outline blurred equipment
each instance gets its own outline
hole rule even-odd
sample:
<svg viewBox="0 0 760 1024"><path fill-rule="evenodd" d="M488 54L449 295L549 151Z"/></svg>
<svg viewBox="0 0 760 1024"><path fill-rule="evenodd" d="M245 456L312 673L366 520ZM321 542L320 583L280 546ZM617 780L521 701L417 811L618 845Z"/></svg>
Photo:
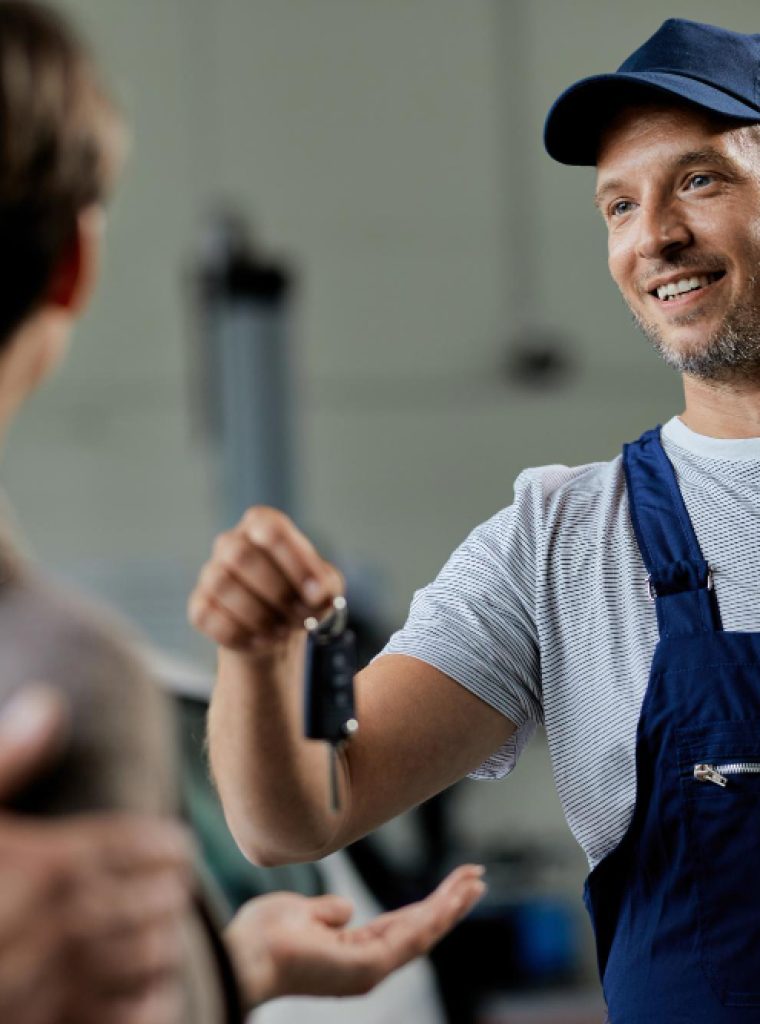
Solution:
<svg viewBox="0 0 760 1024"><path fill-rule="evenodd" d="M555 388L570 380L577 368L577 361L571 339L555 329L544 330L533 327L523 329L512 336L508 344L503 368L507 380L521 387L534 390Z"/></svg>
<svg viewBox="0 0 760 1024"><path fill-rule="evenodd" d="M528 391L555 390L570 384L579 367L578 343L565 324L545 319L543 296L547 260L541 248L541 195L531 159L526 158L525 148L515 140L532 140L534 133L534 117L530 103L514 103L515 83L538 93L537 71L533 57L535 20L528 3L501 3L491 5L494 39L498 40L499 58L494 68L501 77L500 92L503 99L502 115L499 119L502 193L502 216L506 262L503 271L506 323L511 325L499 343L500 351L496 370L505 384Z"/></svg>
<svg viewBox="0 0 760 1024"><path fill-rule="evenodd" d="M290 310L293 287L293 272L281 263L264 258L251 243L245 219L237 213L225 209L211 216L205 225L198 259L192 274L200 330L196 330L196 419L218 450L218 490L222 497L225 528L238 520L247 507L256 504L272 505L295 517L294 448L294 371L290 332Z"/></svg>

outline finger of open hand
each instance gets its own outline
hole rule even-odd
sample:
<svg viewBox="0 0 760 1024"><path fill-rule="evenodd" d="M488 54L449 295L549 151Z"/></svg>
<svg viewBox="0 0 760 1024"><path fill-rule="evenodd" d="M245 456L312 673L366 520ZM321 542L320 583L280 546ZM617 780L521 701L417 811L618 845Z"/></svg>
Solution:
<svg viewBox="0 0 760 1024"><path fill-rule="evenodd" d="M330 894L326 895L309 898L308 908L312 917L321 923L333 928L344 927L350 920L354 911L353 902L343 897Z"/></svg>
<svg viewBox="0 0 760 1024"><path fill-rule="evenodd" d="M452 928L473 906L484 894L486 887L481 876L483 872L471 872L465 869L458 869L454 877L449 877L432 893L426 899L395 912L396 918L390 922L392 927L409 925L418 930L428 949Z"/></svg>
<svg viewBox="0 0 760 1024"><path fill-rule="evenodd" d="M375 937L361 942L349 942L343 947L343 951L338 960L340 970L327 972L333 980L325 994L341 996L362 995L367 993L387 977L391 972L411 958L410 956L403 959L398 956L397 951L382 938Z"/></svg>
<svg viewBox="0 0 760 1024"><path fill-rule="evenodd" d="M275 509L263 507L256 507L247 511L241 523L241 528L253 543L264 550L286 578L293 589L310 609L317 610L327 605L334 597L344 592L344 582L342 576L332 565L321 557L311 542L292 522L287 516Z"/></svg>
<svg viewBox="0 0 760 1024"><path fill-rule="evenodd" d="M397 968L415 957L427 952L469 911L485 890L485 885L479 877L467 877L465 872L455 890L442 893L438 890L422 901L383 915L361 928L345 932L348 941L357 946L376 947L379 955L384 954L383 962L389 971Z"/></svg>
<svg viewBox="0 0 760 1024"><path fill-rule="evenodd" d="M433 892L428 898L432 898L438 895L447 895L453 893L471 880L476 879L482 879L485 872L483 865L473 864L466 864L459 866L450 872L439 884Z"/></svg>
<svg viewBox="0 0 760 1024"><path fill-rule="evenodd" d="M374 949L376 957L383 954L388 958L391 970L426 951L433 943L434 915L419 903L384 915L362 927L345 933L346 940L359 949L364 947L368 953Z"/></svg>
<svg viewBox="0 0 760 1024"><path fill-rule="evenodd" d="M407 942L414 955L426 952L448 932L472 907L485 892L485 885L479 877L462 880L454 891L441 894L437 892L417 904L397 911L396 916L389 924L387 937L402 946Z"/></svg>
<svg viewBox="0 0 760 1024"><path fill-rule="evenodd" d="M461 882L455 891L447 894L428 898L419 908L427 913L427 925L425 937L425 951L441 939L460 920L469 912L486 891L485 883L481 879L471 878Z"/></svg>

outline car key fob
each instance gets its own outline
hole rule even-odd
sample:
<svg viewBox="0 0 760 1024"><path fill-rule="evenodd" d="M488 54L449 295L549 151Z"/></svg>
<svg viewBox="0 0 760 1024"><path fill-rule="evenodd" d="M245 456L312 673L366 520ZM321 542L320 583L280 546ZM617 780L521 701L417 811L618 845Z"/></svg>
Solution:
<svg viewBox="0 0 760 1024"><path fill-rule="evenodd" d="M337 769L337 755L341 747L358 728L355 710L353 682L357 666L355 635L347 627L348 613L345 598L339 596L333 600L333 609L322 622L310 617L305 624L308 633L305 670L304 709L304 733L307 738L326 741L330 746L330 785L332 810L338 810L339 804Z"/></svg>

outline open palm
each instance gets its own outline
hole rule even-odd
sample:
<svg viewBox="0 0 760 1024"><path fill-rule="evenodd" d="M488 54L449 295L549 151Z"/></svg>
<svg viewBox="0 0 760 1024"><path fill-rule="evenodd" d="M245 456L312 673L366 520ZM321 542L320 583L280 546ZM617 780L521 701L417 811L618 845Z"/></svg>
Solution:
<svg viewBox="0 0 760 1024"><path fill-rule="evenodd" d="M353 912L351 901L332 895L311 898L292 893L277 893L252 900L239 911L226 933L244 992L251 1006L277 996L298 995L348 996L366 993L396 969L432 948L471 908L484 892L481 867L466 864L452 872L431 895L421 901L379 916L369 923L355 928L347 927Z"/></svg>

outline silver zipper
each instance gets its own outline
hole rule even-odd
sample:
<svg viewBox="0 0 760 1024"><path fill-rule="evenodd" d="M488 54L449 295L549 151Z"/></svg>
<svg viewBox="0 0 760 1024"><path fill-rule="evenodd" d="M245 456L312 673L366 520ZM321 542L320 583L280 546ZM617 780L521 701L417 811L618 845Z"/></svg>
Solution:
<svg viewBox="0 0 760 1024"><path fill-rule="evenodd" d="M695 779L702 782L711 782L723 788L727 786L728 776L742 774L760 774L760 762L734 762L720 765L699 764L695 765L693 772Z"/></svg>

